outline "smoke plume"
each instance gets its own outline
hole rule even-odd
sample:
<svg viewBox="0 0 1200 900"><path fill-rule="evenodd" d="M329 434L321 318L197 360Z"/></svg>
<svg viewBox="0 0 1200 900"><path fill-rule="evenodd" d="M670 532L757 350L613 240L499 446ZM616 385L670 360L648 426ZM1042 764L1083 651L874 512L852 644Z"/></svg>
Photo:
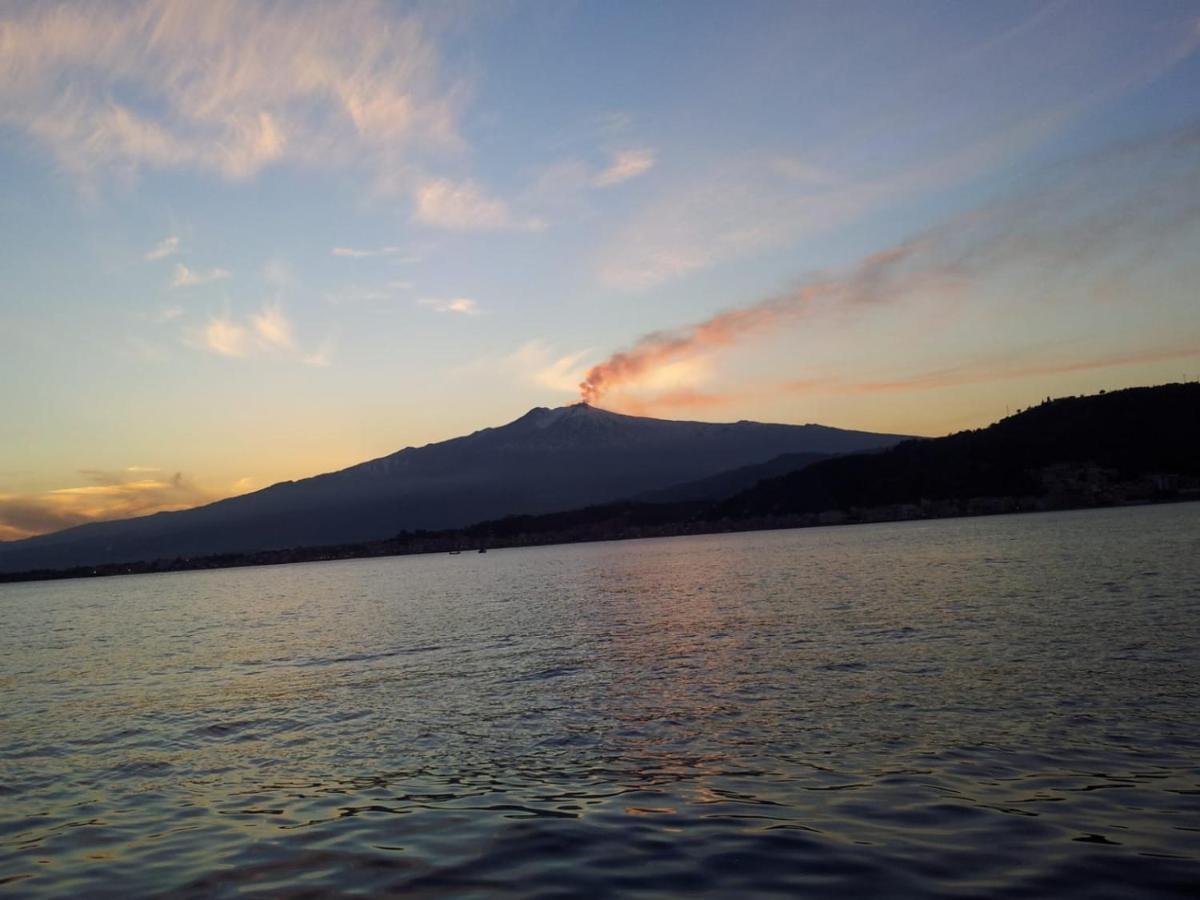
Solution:
<svg viewBox="0 0 1200 900"><path fill-rule="evenodd" d="M840 272L817 274L791 291L724 312L674 330L652 332L590 369L579 386L582 401L593 404L624 387L636 388L664 366L693 359L816 316L947 294L969 303L997 302L996 295L1008 291L1010 309L1031 297L1044 298L1046 312L1071 300L1101 302L1111 309L1135 302L1141 308L1167 297L1162 285L1182 286L1197 274L1196 256L1188 248L1200 225L1200 126L1193 126L1064 162L1031 177L1008 196L951 219L913 239L869 257ZM1073 338L1080 338L1096 315L1096 307L1077 310ZM1191 344L1190 329L1175 327L1172 336ZM1122 339L1150 337L1124 333ZM1141 350L1130 348L1131 359Z"/></svg>
<svg viewBox="0 0 1200 900"><path fill-rule="evenodd" d="M657 368L709 350L731 346L748 337L769 331L783 321L799 319L830 303L867 303L882 300L884 288L898 286L904 276L906 265L919 248L919 242L912 242L866 258L850 272L839 277L815 279L791 292L766 299L742 308L725 311L700 322L675 331L650 333L638 340L629 350L618 352L589 370L580 386L581 400L587 403L596 403L608 392L624 384L634 383Z"/></svg>

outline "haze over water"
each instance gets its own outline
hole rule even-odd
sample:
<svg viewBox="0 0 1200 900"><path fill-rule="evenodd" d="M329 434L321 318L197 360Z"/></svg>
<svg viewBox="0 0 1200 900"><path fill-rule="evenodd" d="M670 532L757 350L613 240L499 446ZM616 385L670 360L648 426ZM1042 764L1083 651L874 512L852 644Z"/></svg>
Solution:
<svg viewBox="0 0 1200 900"><path fill-rule="evenodd" d="M450 892L458 895L748 893L875 896L1179 896L1200 881L1200 653L1200 506L1184 505L729 535L3 586L0 595L0 879L16 895Z"/></svg>

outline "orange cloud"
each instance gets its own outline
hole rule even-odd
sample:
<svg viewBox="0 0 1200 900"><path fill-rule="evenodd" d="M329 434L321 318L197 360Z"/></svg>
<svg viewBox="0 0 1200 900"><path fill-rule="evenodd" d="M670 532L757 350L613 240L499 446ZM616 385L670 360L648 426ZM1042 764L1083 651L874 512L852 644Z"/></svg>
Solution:
<svg viewBox="0 0 1200 900"><path fill-rule="evenodd" d="M157 512L190 508L228 496L202 488L181 472L165 478L138 477L154 471L142 466L134 466L121 473L89 469L79 472L90 484L56 489L38 494L0 495L0 540L16 540L92 522L141 516Z"/></svg>

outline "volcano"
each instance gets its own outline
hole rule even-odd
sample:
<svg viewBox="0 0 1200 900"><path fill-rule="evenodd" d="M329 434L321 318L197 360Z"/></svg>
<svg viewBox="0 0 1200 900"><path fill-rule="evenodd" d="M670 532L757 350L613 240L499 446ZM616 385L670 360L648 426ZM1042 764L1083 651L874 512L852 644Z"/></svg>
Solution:
<svg viewBox="0 0 1200 900"><path fill-rule="evenodd" d="M622 415L581 403L557 408L535 408L510 423L446 441L406 449L335 472L287 482L189 510L86 525L0 545L0 571L18 571L367 541L389 537L403 530L452 528L513 514L553 512L630 497L710 477L727 470L763 463L783 454L844 454L887 448L903 436L850 431L818 425L767 424L745 421L723 424L668 420Z"/></svg>

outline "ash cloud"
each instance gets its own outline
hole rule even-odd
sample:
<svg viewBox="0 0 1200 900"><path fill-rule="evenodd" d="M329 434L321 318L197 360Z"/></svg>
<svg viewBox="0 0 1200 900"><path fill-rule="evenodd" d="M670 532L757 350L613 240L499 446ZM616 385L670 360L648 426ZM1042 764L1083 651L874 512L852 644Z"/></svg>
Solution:
<svg viewBox="0 0 1200 900"><path fill-rule="evenodd" d="M796 289L729 310L675 330L651 332L589 369L579 388L582 401L595 404L623 389L635 390L664 366L706 356L818 317L900 303L910 298L946 292L970 302L975 291L1003 279L1004 284L1053 298L1079 292L1115 294L1120 302L1136 302L1128 288L1140 274L1151 272L1166 256L1180 251L1200 222L1200 125L1193 126L1049 167L1004 198L947 221L913 239L873 255L840 272L818 274L802 281ZM1156 352L1142 348L1127 356Z"/></svg>

